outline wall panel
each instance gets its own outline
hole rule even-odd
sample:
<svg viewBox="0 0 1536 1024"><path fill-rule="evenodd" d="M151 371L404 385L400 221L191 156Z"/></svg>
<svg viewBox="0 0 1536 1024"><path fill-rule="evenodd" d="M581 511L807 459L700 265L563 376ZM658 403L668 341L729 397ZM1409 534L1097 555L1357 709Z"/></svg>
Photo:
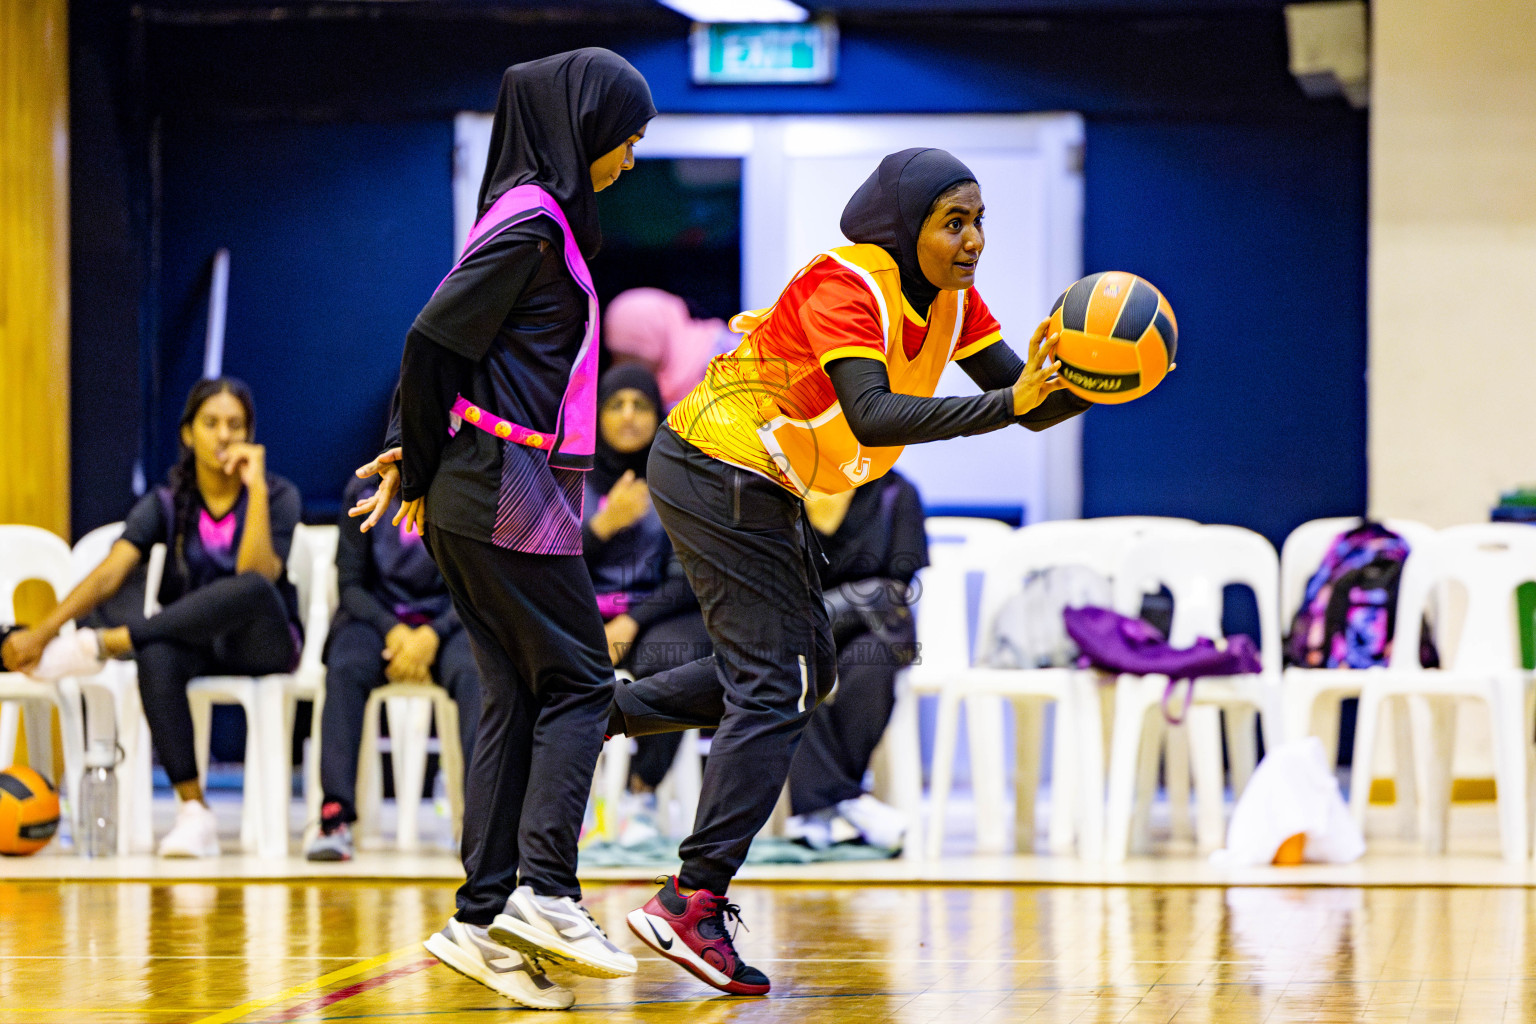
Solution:
<svg viewBox="0 0 1536 1024"><path fill-rule="evenodd" d="M0 522L27 522L69 537L68 98L66 0L8 0L0 6L0 122L4 143L0 150L0 449L5 453L0 473Z"/></svg>

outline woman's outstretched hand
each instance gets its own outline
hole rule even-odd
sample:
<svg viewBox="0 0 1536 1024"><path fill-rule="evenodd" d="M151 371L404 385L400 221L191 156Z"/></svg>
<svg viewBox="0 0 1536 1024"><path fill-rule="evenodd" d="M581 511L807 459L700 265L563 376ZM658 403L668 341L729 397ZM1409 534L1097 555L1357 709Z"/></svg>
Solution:
<svg viewBox="0 0 1536 1024"><path fill-rule="evenodd" d="M1048 319L1041 322L1030 339L1028 357L1025 368L1013 387L1013 409L1015 416L1022 415L1037 407L1051 394L1066 387L1065 381L1056 376L1057 368L1054 357L1060 334L1048 334L1050 323Z"/></svg>
<svg viewBox="0 0 1536 1024"><path fill-rule="evenodd" d="M372 494L360 500L348 513L349 517L368 516L359 528L365 534L380 520L393 502L400 489L400 472L398 464L402 456L402 448L396 447L388 450L356 471L356 476L362 480L376 475L380 477L379 487ZM397 515L394 521L398 525L401 516Z"/></svg>

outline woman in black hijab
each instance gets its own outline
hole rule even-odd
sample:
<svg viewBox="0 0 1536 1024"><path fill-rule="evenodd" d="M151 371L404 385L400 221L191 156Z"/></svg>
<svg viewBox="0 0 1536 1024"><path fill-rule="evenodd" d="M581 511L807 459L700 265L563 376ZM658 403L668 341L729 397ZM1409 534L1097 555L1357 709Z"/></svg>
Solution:
<svg viewBox="0 0 1536 1024"><path fill-rule="evenodd" d="M680 845L682 868L645 907L628 915L631 928L650 947L724 992L764 995L770 980L737 956L727 922L737 911L724 895L753 838L773 811L806 721L836 684L836 654L818 572L824 561L805 521L803 496L839 494L886 474L904 445L990 431L1015 422L1040 430L1086 409L1055 377L1044 323L1031 338L1027 365L1001 342L1001 330L972 286L983 243L981 190L969 169L943 150L912 149L888 156L848 203L840 223L854 244L819 255L790 282L773 308L736 317L732 329L748 333L736 352L713 359L706 379L674 408L652 447L648 479L651 497L701 604L714 656L616 688L610 732L635 735L718 725L706 767L695 832ZM940 373L955 360L986 390L973 398L933 397Z"/></svg>
<svg viewBox="0 0 1536 1024"><path fill-rule="evenodd" d="M457 914L425 944L442 962L523 1005L550 1010L571 1006L573 994L544 975L543 963L602 978L633 975L636 960L613 945L581 907L576 870L577 839L604 730L613 677L592 584L582 557L583 478L595 465L598 303L585 262L601 245L595 195L633 165L633 147L656 112L644 78L610 50L588 48L510 67L503 76L475 226L462 255L413 323L406 342L387 451L357 474L382 476L376 495L350 510L373 526L399 491L403 503L393 522L423 531L463 623L481 674L482 714L466 779L462 853L467 878L457 893Z"/></svg>

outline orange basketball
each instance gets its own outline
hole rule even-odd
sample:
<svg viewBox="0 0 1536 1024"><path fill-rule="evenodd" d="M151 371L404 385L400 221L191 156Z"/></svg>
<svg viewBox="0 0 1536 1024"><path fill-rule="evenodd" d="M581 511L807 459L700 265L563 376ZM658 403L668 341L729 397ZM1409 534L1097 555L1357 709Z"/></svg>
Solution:
<svg viewBox="0 0 1536 1024"><path fill-rule="evenodd" d="M1051 314L1049 331L1060 335L1057 351L1061 377L1070 391L1093 403L1122 404L1148 393L1160 383L1174 362L1177 348L1177 324L1170 306L1158 289L1139 276L1111 270L1077 280L1055 303Z"/></svg>
<svg viewBox="0 0 1536 1024"><path fill-rule="evenodd" d="M0 855L29 855L43 848L54 836L58 827L60 807L57 792L48 780L27 765L13 765L0 773Z"/></svg>

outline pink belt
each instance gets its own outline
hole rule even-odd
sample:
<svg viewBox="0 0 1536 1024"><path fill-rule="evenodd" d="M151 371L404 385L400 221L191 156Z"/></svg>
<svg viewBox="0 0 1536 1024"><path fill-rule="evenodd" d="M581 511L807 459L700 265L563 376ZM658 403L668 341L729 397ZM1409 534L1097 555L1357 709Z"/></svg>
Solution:
<svg viewBox="0 0 1536 1024"><path fill-rule="evenodd" d="M462 396L458 396L451 410L454 416L498 438L548 451L552 448L553 440L552 436L515 424L471 403Z"/></svg>

